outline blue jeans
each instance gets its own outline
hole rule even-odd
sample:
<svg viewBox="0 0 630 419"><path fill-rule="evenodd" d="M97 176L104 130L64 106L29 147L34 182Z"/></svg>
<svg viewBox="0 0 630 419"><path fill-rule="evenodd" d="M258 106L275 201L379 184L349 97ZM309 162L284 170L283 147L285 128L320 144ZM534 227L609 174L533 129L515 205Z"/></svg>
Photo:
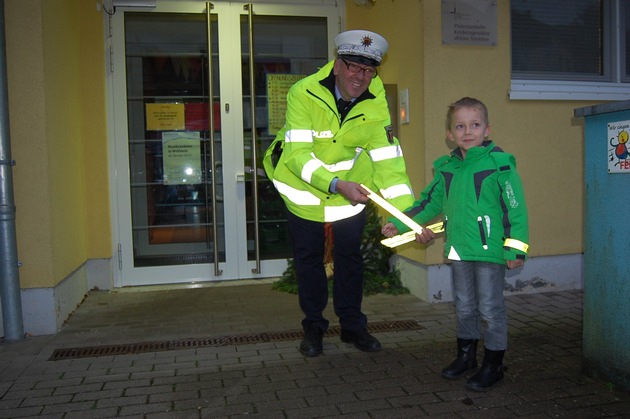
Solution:
<svg viewBox="0 0 630 419"><path fill-rule="evenodd" d="M498 351L507 349L507 317L503 292L504 288L505 266L496 263L461 261L452 261L452 267L454 296L457 320L457 337L463 339L481 339L482 319L486 326L483 335L485 347L490 350Z"/></svg>

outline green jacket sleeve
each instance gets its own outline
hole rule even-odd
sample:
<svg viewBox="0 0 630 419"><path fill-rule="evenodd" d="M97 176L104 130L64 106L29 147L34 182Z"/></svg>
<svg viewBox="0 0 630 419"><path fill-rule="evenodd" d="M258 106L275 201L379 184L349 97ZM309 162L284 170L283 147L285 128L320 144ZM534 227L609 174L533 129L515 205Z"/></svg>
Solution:
<svg viewBox="0 0 630 419"><path fill-rule="evenodd" d="M443 202L445 198L445 190L444 179L439 169L448 161L449 156L444 156L434 161L434 168L435 174L433 179L421 193L418 200L415 201L412 206L408 208L403 212L410 217L417 223L421 225L426 223L433 219L441 213L443 209ZM403 222L393 217L387 219L394 224L400 233L411 231Z"/></svg>
<svg viewBox="0 0 630 419"><path fill-rule="evenodd" d="M503 249L505 260L526 259L529 247L528 215L523 186L519 175L516 169L516 162L514 156L508 153L493 153L499 172L499 179L501 190L501 203L507 211L507 216L504 221L504 230L506 233Z"/></svg>

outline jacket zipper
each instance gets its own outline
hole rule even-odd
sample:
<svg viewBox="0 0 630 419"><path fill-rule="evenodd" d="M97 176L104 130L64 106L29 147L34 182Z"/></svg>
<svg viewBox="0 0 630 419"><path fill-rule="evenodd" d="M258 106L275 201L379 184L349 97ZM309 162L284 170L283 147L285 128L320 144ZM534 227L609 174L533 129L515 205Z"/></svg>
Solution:
<svg viewBox="0 0 630 419"><path fill-rule="evenodd" d="M307 93L314 97L315 98L321 101L332 111L338 115L340 122L340 126L349 121L363 116L364 114L362 113L346 119L342 121L341 120L341 116L338 111L338 110L331 107L325 100L308 89L306 89Z"/></svg>
<svg viewBox="0 0 630 419"><path fill-rule="evenodd" d="M487 250L488 248L485 231L483 224L483 218L479 215L477 220L478 222L479 231L482 244L484 250Z"/></svg>
<svg viewBox="0 0 630 419"><path fill-rule="evenodd" d="M317 95L308 89L306 89L307 93L324 103L331 111L338 114L338 111L330 106L326 101L326 100Z"/></svg>

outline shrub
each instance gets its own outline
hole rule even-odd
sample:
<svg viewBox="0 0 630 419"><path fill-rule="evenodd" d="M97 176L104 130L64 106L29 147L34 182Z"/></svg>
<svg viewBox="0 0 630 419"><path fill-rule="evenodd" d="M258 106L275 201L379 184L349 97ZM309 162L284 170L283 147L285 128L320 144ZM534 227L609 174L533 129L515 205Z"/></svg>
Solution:
<svg viewBox="0 0 630 419"><path fill-rule="evenodd" d="M392 249L384 246L379 242L383 237L381 233L382 220L374 204L370 202L367 206L366 223L361 244L361 248L365 264L364 271L364 295L371 295L381 293L396 295L409 293L408 289L402 285L399 271L390 269L389 261L393 253ZM271 285L274 290L298 294L298 285L296 272L293 259L289 259L287 268L280 279ZM332 276L329 281L329 289L332 293ZM325 254L330 255L334 249L326 249ZM333 263L326 260L327 263Z"/></svg>

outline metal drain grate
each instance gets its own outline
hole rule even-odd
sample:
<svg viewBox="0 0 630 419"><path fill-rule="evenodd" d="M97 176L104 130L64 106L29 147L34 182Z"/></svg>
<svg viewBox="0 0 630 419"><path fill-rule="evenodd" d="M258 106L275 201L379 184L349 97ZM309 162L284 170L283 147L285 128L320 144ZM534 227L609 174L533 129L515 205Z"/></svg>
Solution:
<svg viewBox="0 0 630 419"><path fill-rule="evenodd" d="M303 334L301 330L292 331L223 336L211 338L192 338L176 340L108 345L56 349L48 360L52 361L81 358L133 354L208 347L217 347L235 345L298 340L302 339ZM410 320L372 323L368 325L368 332L375 333L415 330L423 328L416 321ZM340 332L339 326L333 326L327 331L326 336L338 336Z"/></svg>

